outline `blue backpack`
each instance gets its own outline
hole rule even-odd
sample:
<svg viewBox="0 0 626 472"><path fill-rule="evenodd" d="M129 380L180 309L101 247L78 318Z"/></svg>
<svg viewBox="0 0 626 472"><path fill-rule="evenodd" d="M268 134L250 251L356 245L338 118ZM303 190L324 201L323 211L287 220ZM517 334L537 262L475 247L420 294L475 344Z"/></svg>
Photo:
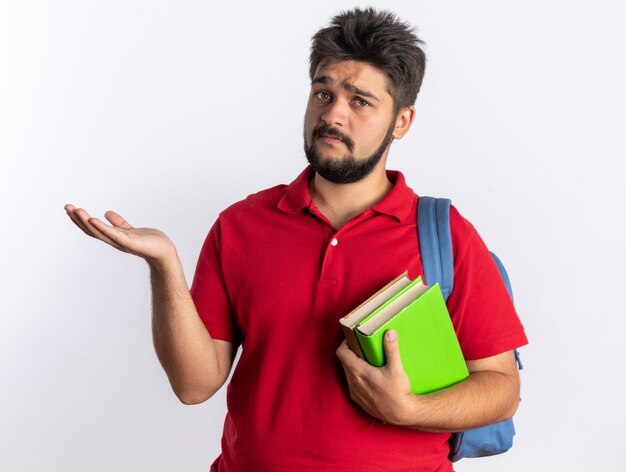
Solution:
<svg viewBox="0 0 626 472"><path fill-rule="evenodd" d="M450 228L450 209L451 201L447 199L421 196L418 201L417 225L418 229L420 250L426 283L431 284L438 282L441 289L446 302L453 288L454 266ZM507 451L511 447L515 431L512 419L478 428L452 434L450 441L450 460L455 462L465 457L481 457L499 454ZM512 300L513 296L508 276L503 265L496 255L491 253ZM515 355L519 369L523 369L517 349Z"/></svg>

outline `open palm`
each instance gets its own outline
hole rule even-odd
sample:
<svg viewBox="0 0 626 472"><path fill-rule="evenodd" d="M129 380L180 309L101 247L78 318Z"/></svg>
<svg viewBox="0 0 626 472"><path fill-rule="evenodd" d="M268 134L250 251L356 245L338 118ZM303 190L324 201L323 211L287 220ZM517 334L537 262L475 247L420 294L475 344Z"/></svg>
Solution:
<svg viewBox="0 0 626 472"><path fill-rule="evenodd" d="M149 261L157 261L166 259L176 254L176 250L171 240L161 230L150 228L135 228L131 225L120 215L112 211L107 211L104 216L112 225L107 224L97 218L91 217L83 208L77 208L71 204L67 204L64 208L71 219L85 234L105 242L121 251L139 256Z"/></svg>

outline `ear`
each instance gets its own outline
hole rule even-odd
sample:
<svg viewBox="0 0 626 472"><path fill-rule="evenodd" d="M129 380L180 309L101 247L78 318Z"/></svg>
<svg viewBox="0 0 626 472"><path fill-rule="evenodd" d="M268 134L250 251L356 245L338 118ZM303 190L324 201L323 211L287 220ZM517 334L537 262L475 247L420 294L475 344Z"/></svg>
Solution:
<svg viewBox="0 0 626 472"><path fill-rule="evenodd" d="M411 126L413 122L415 115L415 108L412 104L411 106L401 108L397 116L396 121L395 127L393 133L394 139L400 139L407 133Z"/></svg>

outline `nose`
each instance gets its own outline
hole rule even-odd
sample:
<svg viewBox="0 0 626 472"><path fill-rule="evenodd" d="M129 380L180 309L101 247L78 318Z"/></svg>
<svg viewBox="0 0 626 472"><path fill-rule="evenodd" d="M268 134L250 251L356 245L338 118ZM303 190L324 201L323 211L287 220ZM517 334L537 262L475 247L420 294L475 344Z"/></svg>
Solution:
<svg viewBox="0 0 626 472"><path fill-rule="evenodd" d="M330 126L344 126L347 120L349 104L344 100L340 98L336 98L336 99L329 103L326 107L321 117L322 121L326 124Z"/></svg>

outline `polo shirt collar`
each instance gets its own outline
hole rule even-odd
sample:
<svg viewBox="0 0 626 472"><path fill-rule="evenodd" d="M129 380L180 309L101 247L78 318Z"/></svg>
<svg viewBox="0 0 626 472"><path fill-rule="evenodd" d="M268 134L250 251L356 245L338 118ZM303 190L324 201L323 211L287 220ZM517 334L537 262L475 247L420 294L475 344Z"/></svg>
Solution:
<svg viewBox="0 0 626 472"><path fill-rule="evenodd" d="M371 208L371 210L394 217L399 222L404 220L408 215L412 207L414 192L406 184L404 176L401 172L392 170L387 170L387 175L393 186L390 192L378 203ZM298 213L304 209L309 207L313 203L309 193L309 182L315 171L308 165L301 174L290 184L286 187L285 192L278 204L278 209L288 213Z"/></svg>
<svg viewBox="0 0 626 472"><path fill-rule="evenodd" d="M400 171L390 170L386 170L387 176L393 185L391 191L378 203L372 207L372 210L394 217L399 223L408 217L413 205L414 197L414 193L412 189L407 186L404 176Z"/></svg>
<svg viewBox="0 0 626 472"><path fill-rule="evenodd" d="M311 166L307 166L304 170L292 183L287 186L284 194L278 204L278 208L283 211L289 213L297 213L310 206L312 202L308 189L309 185L309 181L312 177L314 172Z"/></svg>

